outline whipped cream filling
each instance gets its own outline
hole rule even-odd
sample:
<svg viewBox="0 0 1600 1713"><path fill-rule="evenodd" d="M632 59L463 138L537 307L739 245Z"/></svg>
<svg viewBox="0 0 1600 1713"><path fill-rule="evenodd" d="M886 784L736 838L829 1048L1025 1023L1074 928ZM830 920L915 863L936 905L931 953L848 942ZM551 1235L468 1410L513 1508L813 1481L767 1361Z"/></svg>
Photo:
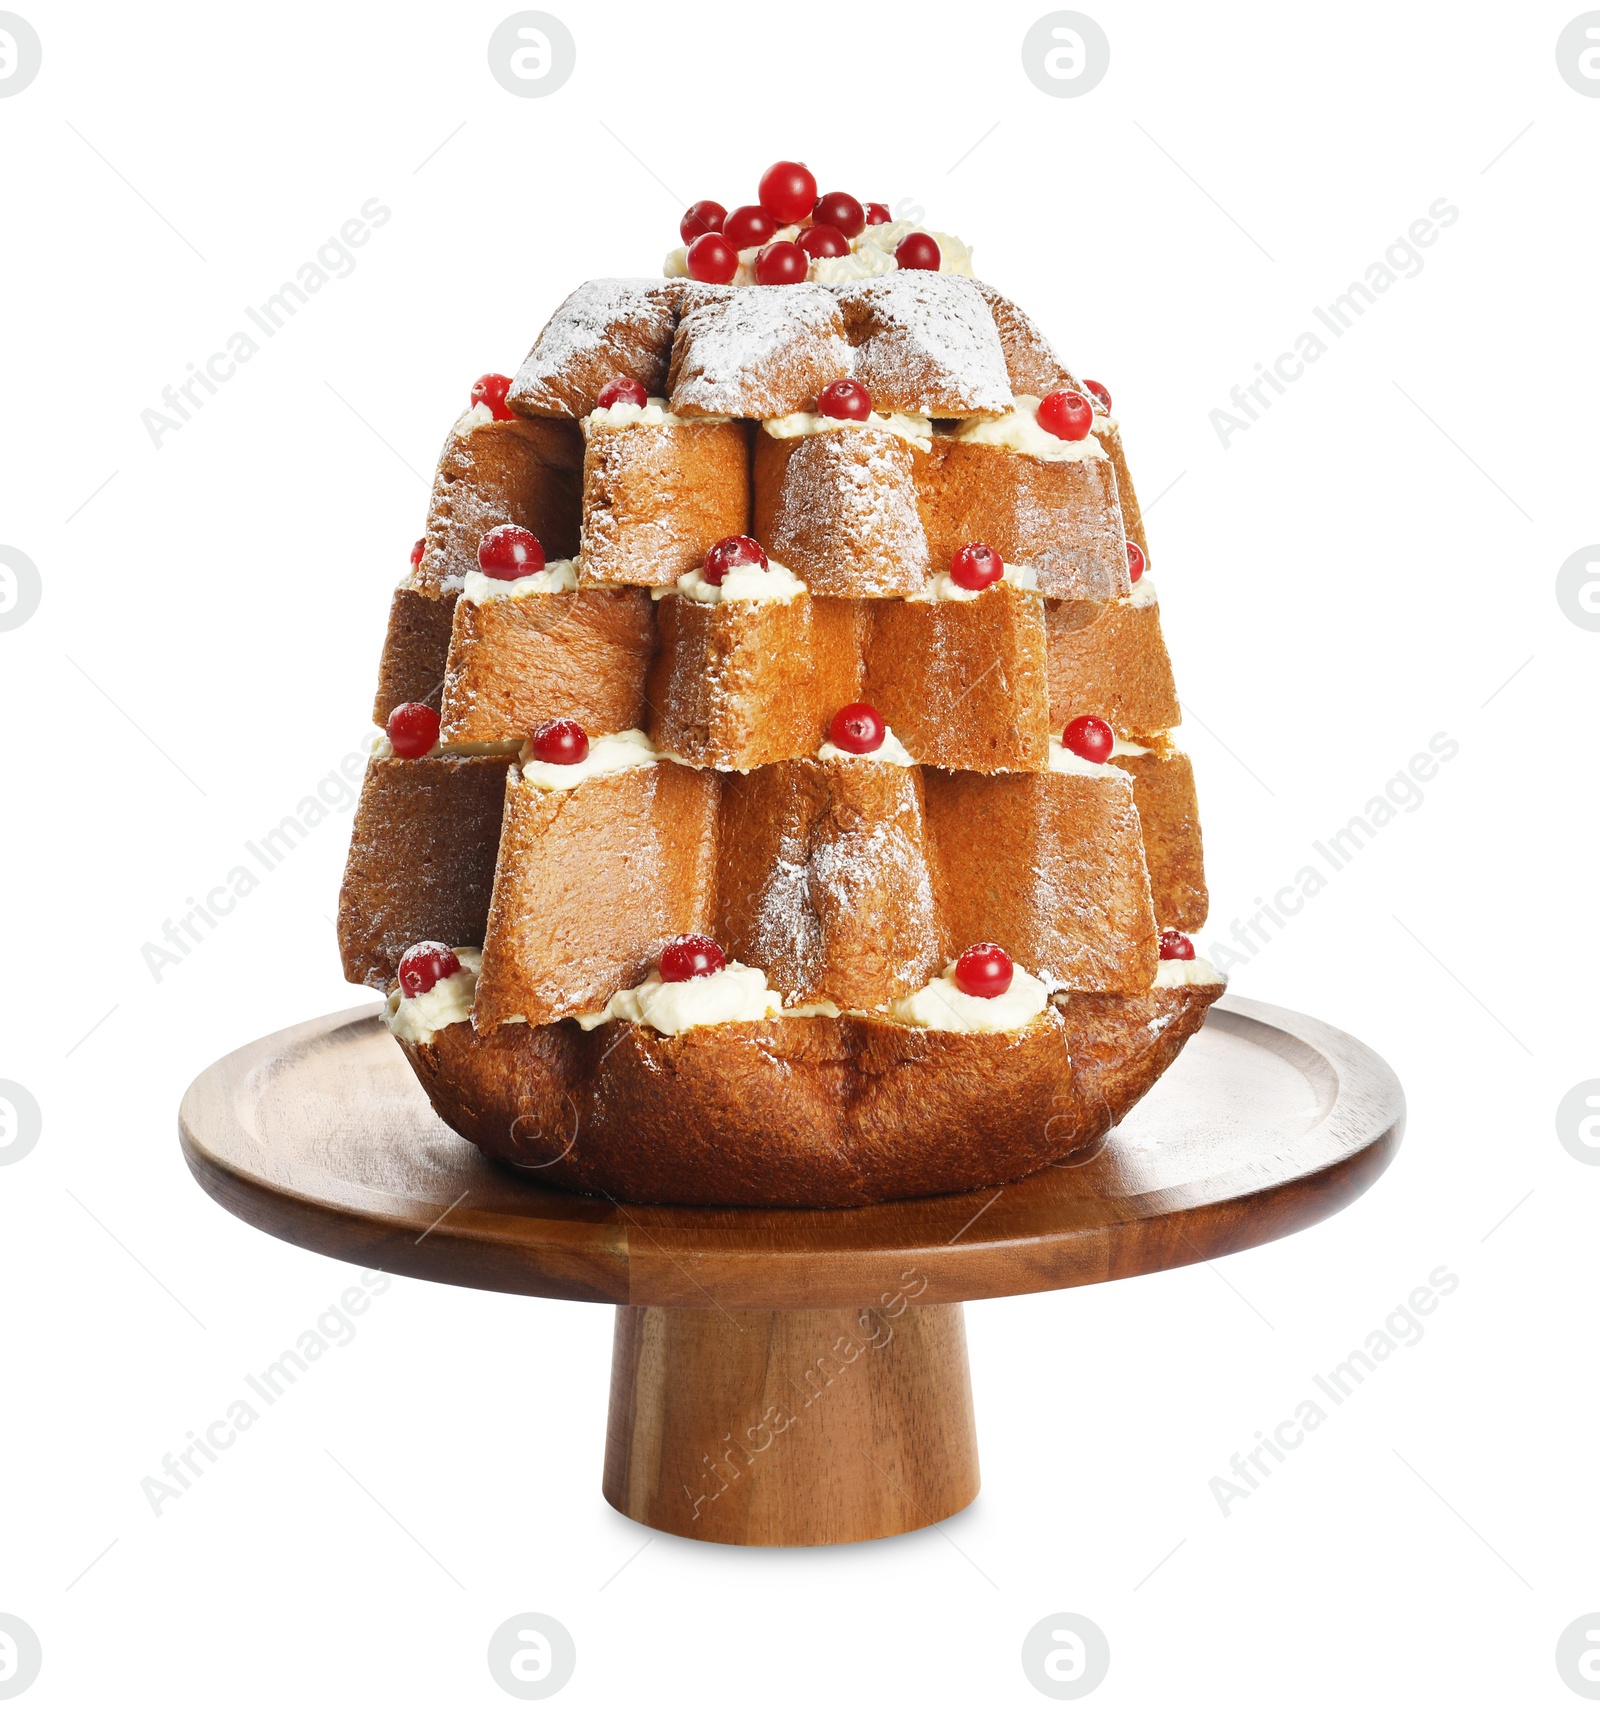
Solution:
<svg viewBox="0 0 1600 1713"><path fill-rule="evenodd" d="M643 730L633 729L591 738L588 753L582 761L571 764L558 764L541 761L532 755L531 743L522 746L520 756L522 776L526 786L542 791L570 790L589 780L653 765L667 758L652 745Z"/></svg>
<svg viewBox="0 0 1600 1713"><path fill-rule="evenodd" d="M732 961L719 971L680 982L664 982L656 969L639 986L616 993L603 1010L579 1015L576 1020L586 1032L610 1020L646 1024L665 1035L676 1035L691 1028L737 1022L758 1022L782 1012L781 996L769 988L764 971Z"/></svg>
<svg viewBox="0 0 1600 1713"><path fill-rule="evenodd" d="M955 962L917 992L893 1002L889 1010L896 1021L918 1028L975 1033L1006 1033L1022 1028L1045 1010L1050 991L1046 984L1019 965L1015 966L1010 987L1004 994L989 999L964 993L954 982Z"/></svg>
<svg viewBox="0 0 1600 1713"><path fill-rule="evenodd" d="M1060 439L1040 426L1035 417L1040 400L1032 395L1016 394L1014 409L1002 417L988 419L970 418L955 437L963 442L991 445L1051 462L1103 459L1109 456L1091 431L1078 441Z"/></svg>
<svg viewBox="0 0 1600 1713"><path fill-rule="evenodd" d="M790 602L806 591L804 583L782 564L770 559L766 570L756 565L740 565L726 572L720 585L707 582L702 569L698 567L678 578L676 588L678 593L701 604L714 605L729 601L768 602ZM671 589L662 589L661 594L671 593Z"/></svg>
<svg viewBox="0 0 1600 1713"><path fill-rule="evenodd" d="M1129 739L1119 736L1115 736L1113 746L1112 756L1123 755L1144 755L1155 753L1152 749L1138 744Z"/></svg>
<svg viewBox="0 0 1600 1713"><path fill-rule="evenodd" d="M475 603L504 598L517 599L528 595L566 593L575 591L578 585L580 565L578 560L556 560L548 562L542 571L514 579L498 579L490 577L481 571L468 572L462 582L461 596L464 600Z"/></svg>
<svg viewBox="0 0 1600 1713"><path fill-rule="evenodd" d="M916 765L914 759L886 723L883 741L876 751L861 753L841 749L830 740L824 742L817 752L818 759L871 763L880 763L905 767Z"/></svg>
<svg viewBox="0 0 1600 1713"><path fill-rule="evenodd" d="M947 571L930 576L919 593L906 597L908 601L921 602L952 601L969 602L979 599L998 583L976 590L966 588L956 582ZM1036 569L1030 566L1005 563L1001 581L1025 591L1038 592L1038 579Z"/></svg>
<svg viewBox="0 0 1600 1713"><path fill-rule="evenodd" d="M1223 985L1223 978L1210 962L1197 954L1193 959L1161 959L1152 986L1156 988L1167 988L1191 985Z"/></svg>
<svg viewBox="0 0 1600 1713"><path fill-rule="evenodd" d="M398 1040L424 1044L431 1042L437 1030L469 1020L482 960L482 951L474 947L455 947L462 968L454 974L441 979L426 993L411 997L404 997L398 988L389 994L384 1015L387 1026Z"/></svg>
<svg viewBox="0 0 1600 1713"><path fill-rule="evenodd" d="M1155 606L1157 602L1156 589L1147 571L1134 583L1130 594L1122 598L1125 603L1137 608Z"/></svg>
<svg viewBox="0 0 1600 1713"><path fill-rule="evenodd" d="M928 418L902 413L873 412L866 420L841 419L810 412L796 412L781 417L763 420L762 427L767 434L776 439L786 439L847 430L886 430L926 451L931 450L932 426Z"/></svg>
<svg viewBox="0 0 1600 1713"><path fill-rule="evenodd" d="M1048 770L1057 773L1099 778L1126 777L1121 771L1109 763L1097 763L1081 757L1064 746L1057 737L1051 736L1048 748ZM1112 754L1117 752L1115 739Z"/></svg>
<svg viewBox="0 0 1600 1713"><path fill-rule="evenodd" d="M898 265L891 254L856 239L853 243L851 252L845 256L817 258L812 261L808 276L812 282L828 285L851 283L892 271L897 271Z"/></svg>
<svg viewBox="0 0 1600 1713"><path fill-rule="evenodd" d="M680 426L691 420L673 414L666 399L651 397L643 406L625 400L607 407L594 409L583 420L583 427L586 433L595 428L613 429L636 425L649 426Z"/></svg>
<svg viewBox="0 0 1600 1713"><path fill-rule="evenodd" d="M488 741L437 743L421 759L445 756L515 755L522 747L520 739ZM372 739L369 753L372 759L381 760L395 759L395 753L386 732L380 728Z"/></svg>
<svg viewBox="0 0 1600 1713"><path fill-rule="evenodd" d="M495 420L492 409L486 403L478 403L467 410L457 421L454 426L454 432L458 434L470 433L475 428L489 424Z"/></svg>
<svg viewBox="0 0 1600 1713"><path fill-rule="evenodd" d="M970 247L958 236L938 231L908 220L895 220L882 225L866 227L856 242L857 250L875 249L886 254L891 261L900 242L913 232L925 233L939 245L941 260L939 272L973 277Z"/></svg>

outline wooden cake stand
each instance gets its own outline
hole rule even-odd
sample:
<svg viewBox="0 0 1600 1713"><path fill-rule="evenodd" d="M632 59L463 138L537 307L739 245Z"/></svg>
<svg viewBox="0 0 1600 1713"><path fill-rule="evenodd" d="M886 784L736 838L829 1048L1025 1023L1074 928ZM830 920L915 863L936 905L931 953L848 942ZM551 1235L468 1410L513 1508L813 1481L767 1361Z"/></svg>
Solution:
<svg viewBox="0 0 1600 1713"><path fill-rule="evenodd" d="M892 1535L943 1520L973 1500L980 1482L961 1302L1089 1284L1202 1261L1276 1239L1326 1218L1361 1194L1387 1166L1402 1133L1404 1096L1389 1066L1352 1037L1311 1018L1246 1000L1223 1000L1155 1089L1101 1145L1024 1181L968 1194L826 1212L627 1205L540 1186L537 1176L494 1166L438 1120L375 1011L367 1007L300 1024L240 1049L207 1069L187 1091L180 1114L181 1140L193 1175L232 1214L286 1241L363 1266L478 1289L617 1304L603 1493L616 1509L652 1527L706 1541L758 1545L839 1543Z"/></svg>

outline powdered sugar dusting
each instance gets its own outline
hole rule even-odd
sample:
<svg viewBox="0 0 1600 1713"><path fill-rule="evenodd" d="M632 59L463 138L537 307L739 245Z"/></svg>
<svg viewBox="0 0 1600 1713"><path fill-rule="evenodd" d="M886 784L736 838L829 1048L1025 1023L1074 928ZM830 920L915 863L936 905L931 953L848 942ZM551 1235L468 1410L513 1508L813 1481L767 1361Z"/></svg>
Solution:
<svg viewBox="0 0 1600 1713"><path fill-rule="evenodd" d="M512 381L507 400L515 408L534 414L583 415L593 408L593 395L617 372L629 375L645 386L647 394L658 395L664 390L680 286L649 277L589 280L574 290L552 315Z"/></svg>
<svg viewBox="0 0 1600 1713"><path fill-rule="evenodd" d="M929 565L928 544L916 502L911 449L890 432L864 428L856 432L812 436L793 443L773 524L770 551L802 576L814 594L855 596L909 594L920 591Z"/></svg>
<svg viewBox="0 0 1600 1713"><path fill-rule="evenodd" d="M687 306L676 336L673 355L671 408L681 414L722 414L764 418L784 415L812 404L820 387L851 372L851 354L837 300L826 287L804 284L744 287Z"/></svg>
<svg viewBox="0 0 1600 1713"><path fill-rule="evenodd" d="M1003 347L989 307L974 281L920 270L905 270L836 289L849 337L856 350L855 372L880 409L908 410L931 416L1003 413L1013 407Z"/></svg>

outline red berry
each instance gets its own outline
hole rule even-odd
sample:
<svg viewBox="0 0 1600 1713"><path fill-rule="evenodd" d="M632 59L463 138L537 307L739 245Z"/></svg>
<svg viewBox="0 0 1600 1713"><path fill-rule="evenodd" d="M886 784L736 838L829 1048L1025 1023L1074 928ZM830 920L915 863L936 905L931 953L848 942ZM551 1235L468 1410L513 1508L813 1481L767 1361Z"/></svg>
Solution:
<svg viewBox="0 0 1600 1713"><path fill-rule="evenodd" d="M882 746L887 729L881 714L870 704L861 702L844 706L833 716L829 731L830 741L839 749L858 755L873 753Z"/></svg>
<svg viewBox="0 0 1600 1713"><path fill-rule="evenodd" d="M832 225L824 224L815 224L800 234L798 244L808 257L815 259L844 256L850 254L850 245L844 234Z"/></svg>
<svg viewBox="0 0 1600 1713"><path fill-rule="evenodd" d="M413 567L420 565L425 549L425 538L419 538L414 544L410 554L410 562Z"/></svg>
<svg viewBox="0 0 1600 1713"><path fill-rule="evenodd" d="M760 206L780 224L795 224L810 215L817 199L817 187L815 177L801 162L779 161L768 168L759 180L758 193Z"/></svg>
<svg viewBox="0 0 1600 1713"><path fill-rule="evenodd" d="M1100 382L1092 380L1085 380L1083 385L1100 403L1106 412L1110 413L1112 409L1112 399L1108 389Z"/></svg>
<svg viewBox="0 0 1600 1713"><path fill-rule="evenodd" d="M1047 395L1039 404L1036 415L1039 426L1049 433L1062 440L1077 441L1086 437L1092 425L1093 409L1089 400L1081 393L1070 390L1060 390Z"/></svg>
<svg viewBox="0 0 1600 1713"><path fill-rule="evenodd" d="M757 205L741 205L729 213L723 223L721 237L736 250L763 245L772 239L777 228L774 219L766 210Z"/></svg>
<svg viewBox="0 0 1600 1713"><path fill-rule="evenodd" d="M864 205L865 221L866 225L875 225L891 223L892 218L890 210L883 202L868 202Z"/></svg>
<svg viewBox="0 0 1600 1713"><path fill-rule="evenodd" d="M866 421L872 413L872 402L868 390L860 383L848 378L842 378L829 384L820 394L818 400L818 413L829 418L857 421Z"/></svg>
<svg viewBox="0 0 1600 1713"><path fill-rule="evenodd" d="M1064 747L1082 759L1096 763L1106 763L1111 756L1115 740L1112 728L1101 718L1091 715L1082 715L1069 722L1064 731L1062 741Z"/></svg>
<svg viewBox="0 0 1600 1713"><path fill-rule="evenodd" d="M995 998L1007 992L1012 982L1014 970L1013 961L1005 950L992 942L981 942L968 948L957 960L954 981L960 991L974 997Z"/></svg>
<svg viewBox="0 0 1600 1713"><path fill-rule="evenodd" d="M1159 943L1159 956L1161 960L1192 961L1195 957L1195 949L1191 939L1186 935L1176 930L1168 929L1161 932Z"/></svg>
<svg viewBox="0 0 1600 1713"><path fill-rule="evenodd" d="M777 241L766 244L759 252L753 267L757 284L775 286L801 282L806 279L809 267L809 257L799 244L792 241Z"/></svg>
<svg viewBox="0 0 1600 1713"><path fill-rule="evenodd" d="M399 986L403 997L413 998L430 992L439 981L460 972L460 961L453 949L438 941L423 941L412 945L403 956L398 967Z"/></svg>
<svg viewBox="0 0 1600 1713"><path fill-rule="evenodd" d="M679 232L684 244L689 244L702 235L720 232L727 211L721 204L712 200L700 200L690 205L680 221Z"/></svg>
<svg viewBox="0 0 1600 1713"><path fill-rule="evenodd" d="M658 962L662 982L675 983L717 973L726 967L725 955L714 939L702 934L685 934L668 941L662 950Z"/></svg>
<svg viewBox="0 0 1600 1713"><path fill-rule="evenodd" d="M481 404L488 405L496 422L514 420L514 414L506 407L506 395L512 380L505 375L490 373L480 376L471 389L471 401L474 406Z"/></svg>
<svg viewBox="0 0 1600 1713"><path fill-rule="evenodd" d="M645 387L636 380L619 375L604 385L597 396L597 409L607 409L618 404L629 404L644 407L649 399Z"/></svg>
<svg viewBox="0 0 1600 1713"><path fill-rule="evenodd" d="M768 568L768 557L755 538L740 535L721 539L708 550L704 558L702 574L705 582L720 587L728 571L742 565L756 565L764 570Z"/></svg>
<svg viewBox="0 0 1600 1713"><path fill-rule="evenodd" d="M578 722L568 719L552 719L544 722L532 733L531 746L535 760L556 765L573 765L583 761L589 752L589 741L586 731Z"/></svg>
<svg viewBox="0 0 1600 1713"><path fill-rule="evenodd" d="M1126 543L1130 580L1135 583L1140 580L1146 570L1146 560L1143 552L1136 542L1129 539Z"/></svg>
<svg viewBox="0 0 1600 1713"><path fill-rule="evenodd" d="M546 562L541 544L531 532L514 524L500 524L480 537L477 553L479 568L488 577L498 580L513 580L543 571Z"/></svg>
<svg viewBox="0 0 1600 1713"><path fill-rule="evenodd" d="M732 244L719 234L707 233L697 238L688 246L687 265L690 278L702 283L727 284L733 280L738 268L738 255Z"/></svg>
<svg viewBox="0 0 1600 1713"><path fill-rule="evenodd" d="M847 239L859 236L866 224L866 212L860 201L846 193L837 191L822 195L813 206L812 214L813 224L834 227Z"/></svg>
<svg viewBox="0 0 1600 1713"><path fill-rule="evenodd" d="M1004 573L1004 563L1000 554L986 544L970 543L956 550L952 557L950 576L961 589L982 590L1000 580Z"/></svg>
<svg viewBox="0 0 1600 1713"><path fill-rule="evenodd" d="M440 729L440 714L432 708L420 702L407 702L399 705L393 709L386 723L386 732L394 754L404 759L414 759L430 753L438 741Z"/></svg>
<svg viewBox="0 0 1600 1713"><path fill-rule="evenodd" d="M895 259L900 268L933 271L938 271L941 265L942 258L938 242L926 233L912 232L901 240L895 252Z"/></svg>

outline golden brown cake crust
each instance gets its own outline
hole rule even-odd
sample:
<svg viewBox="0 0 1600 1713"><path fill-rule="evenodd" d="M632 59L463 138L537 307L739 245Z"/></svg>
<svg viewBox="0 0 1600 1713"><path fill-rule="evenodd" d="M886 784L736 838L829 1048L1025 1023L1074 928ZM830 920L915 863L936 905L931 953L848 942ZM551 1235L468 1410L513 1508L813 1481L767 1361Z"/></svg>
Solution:
<svg viewBox="0 0 1600 1713"><path fill-rule="evenodd" d="M339 902L337 932L347 981L385 987L394 980L401 955L415 942L430 938L451 945L480 945L485 929L499 841L507 757L374 758L367 765Z"/></svg>
<svg viewBox="0 0 1600 1713"><path fill-rule="evenodd" d="M504 825L473 1018L481 1029L519 1016L535 1024L603 1007L616 992L638 984L669 937L710 928L714 895L718 775L667 762L588 780L572 790L538 791L513 769L506 784Z"/></svg>
<svg viewBox="0 0 1600 1713"><path fill-rule="evenodd" d="M413 581L428 594L458 590L466 574L478 570L477 549L482 535L499 524L514 523L537 536L549 560L571 558L578 550L581 515L583 443L575 424L541 421L486 422L463 433L453 431L440 456L428 512L424 554Z"/></svg>
<svg viewBox="0 0 1600 1713"><path fill-rule="evenodd" d="M1046 765L1048 740L1043 603L1039 596L1002 580L971 601L886 601L871 603L872 629L868 655L866 699L874 704L911 754L928 765L981 772L1042 769Z"/></svg>
<svg viewBox="0 0 1600 1713"><path fill-rule="evenodd" d="M1121 738L1168 730L1180 723L1181 714L1156 603L1137 607L1130 602L1047 601L1044 620L1047 641L1050 727L1059 734L1069 720L1089 713L1104 719Z"/></svg>
<svg viewBox="0 0 1600 1713"><path fill-rule="evenodd" d="M811 597L804 593L789 601L729 601L707 604L670 594L656 605L662 647L647 682L648 734L656 746L695 764L745 770L783 759L814 755L824 740L834 712L859 698L864 617L861 603Z"/></svg>
<svg viewBox="0 0 1600 1713"><path fill-rule="evenodd" d="M544 720L570 717L595 734L628 730L644 724L645 680L658 640L649 592L631 588L585 588L571 592L492 598L481 603L461 598L456 610L443 703L442 742L478 743L527 738Z"/></svg>
<svg viewBox="0 0 1600 1713"><path fill-rule="evenodd" d="M421 702L438 709L446 672L456 594L439 595L404 586L394 591L373 706L373 724L383 727L394 708L406 702Z"/></svg>
<svg viewBox="0 0 1600 1713"><path fill-rule="evenodd" d="M882 597L920 592L929 570L928 546L917 504L911 445L887 430L863 427L779 440L759 429L754 436L754 532L772 557L788 567L819 597Z"/></svg>
<svg viewBox="0 0 1600 1713"><path fill-rule="evenodd" d="M928 825L936 856L938 898L951 947L993 940L1029 969L1049 972L1054 985L1077 990L1142 992L1157 973L1158 935L1133 792L1114 775L1095 777L1050 772L989 775L930 772L927 776Z"/></svg>
<svg viewBox="0 0 1600 1713"><path fill-rule="evenodd" d="M724 415L762 420L815 409L819 393L830 383L850 373L852 357L836 297L825 287L808 284L747 287L687 303L674 338L670 379L672 411L683 416Z"/></svg>
<svg viewBox="0 0 1600 1713"><path fill-rule="evenodd" d="M1081 385L1056 355L1049 341L1033 320L1012 301L982 281L975 283L993 318L1002 347L1008 379L1013 392L1042 398L1060 389L1083 391Z"/></svg>
<svg viewBox="0 0 1600 1713"><path fill-rule="evenodd" d="M829 1000L844 1008L876 1010L922 986L945 963L925 846L925 815L920 770L871 761L810 759L777 763L746 775L730 775L724 784L718 877L717 937L728 956L765 971L769 985L790 1006Z"/></svg>
<svg viewBox="0 0 1600 1713"><path fill-rule="evenodd" d="M631 1201L734 1206L839 1207L966 1190L1020 1178L1087 1147L1139 1099L1199 1025L1221 987L1182 987L1132 996L1075 996L1014 1034L982 1035L920 1030L868 1019L780 1018L661 1036L644 1026L610 1023L585 1036L573 1022L540 1028L514 1025L480 1034L464 1023L443 1029L428 1043L401 1043L441 1118L493 1157L536 1173L538 1182Z"/></svg>
<svg viewBox="0 0 1600 1713"><path fill-rule="evenodd" d="M750 512L749 450L745 423L590 428L584 460L582 561L584 582L666 587L701 564L708 548L723 537L746 533Z"/></svg>
<svg viewBox="0 0 1600 1713"><path fill-rule="evenodd" d="M553 314L515 376L507 396L508 406L526 416L580 418L595 410L598 394L613 378L624 377L638 381L652 397L663 393L682 286L662 279L593 279L578 287Z"/></svg>
<svg viewBox="0 0 1600 1713"><path fill-rule="evenodd" d="M838 299L854 354L854 377L867 388L875 409L944 418L1001 415L1013 406L1004 353L994 319L975 282L951 275L914 270L894 272L838 288Z"/></svg>
<svg viewBox="0 0 1600 1713"><path fill-rule="evenodd" d="M1148 754L1114 756L1113 763L1131 776L1142 828L1156 915L1161 927L1197 931L1203 927L1208 913L1208 892L1204 876L1202 838L1192 764L1187 754L1163 741L1158 734L1145 740L1157 746Z"/></svg>
<svg viewBox="0 0 1600 1713"><path fill-rule="evenodd" d="M993 547L1008 563L1034 566L1041 593L1052 598L1112 600L1130 593L1131 585L1114 473L1109 458L1048 461L989 445L936 435L931 453L917 457L918 496L933 565L944 570L956 549L977 541Z"/></svg>

